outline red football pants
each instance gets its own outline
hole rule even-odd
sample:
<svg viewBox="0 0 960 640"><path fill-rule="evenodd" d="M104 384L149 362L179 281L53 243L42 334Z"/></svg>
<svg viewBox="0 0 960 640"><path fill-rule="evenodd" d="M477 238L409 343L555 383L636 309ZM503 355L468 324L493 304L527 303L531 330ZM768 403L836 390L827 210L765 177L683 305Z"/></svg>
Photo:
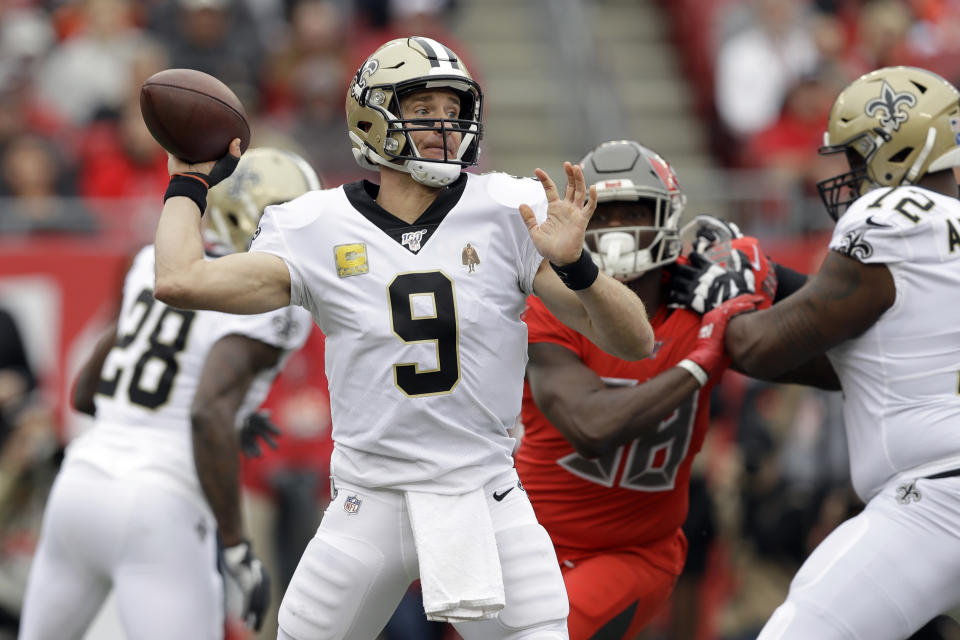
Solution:
<svg viewBox="0 0 960 640"><path fill-rule="evenodd" d="M564 562L561 567L570 603L568 622L570 640L630 640L652 620L669 598L677 578L674 574L656 566L640 555L624 552L616 552L596 555L578 560L574 563Z"/></svg>

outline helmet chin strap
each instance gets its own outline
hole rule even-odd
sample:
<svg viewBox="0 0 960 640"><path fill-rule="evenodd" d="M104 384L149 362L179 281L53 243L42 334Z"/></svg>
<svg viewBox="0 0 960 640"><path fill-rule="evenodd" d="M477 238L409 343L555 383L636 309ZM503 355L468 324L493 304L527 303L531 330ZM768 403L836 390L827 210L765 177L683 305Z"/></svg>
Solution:
<svg viewBox="0 0 960 640"><path fill-rule="evenodd" d="M352 150L355 159L362 168L376 171L381 165L410 174L415 181L430 187L443 187L448 185L458 178L462 170L460 165L447 163L416 160L409 160L401 164L389 161L367 147L365 152L355 146ZM350 138L361 147L365 146L362 140L351 131Z"/></svg>
<svg viewBox="0 0 960 640"><path fill-rule="evenodd" d="M924 146L906 175L906 181L911 184L915 183L921 168L929 156L936 141L936 129L933 127L929 127Z"/></svg>
<svg viewBox="0 0 960 640"><path fill-rule="evenodd" d="M411 176L416 181L430 187L443 187L448 185L457 179L462 171L459 165L445 163L409 160L405 163L404 168Z"/></svg>
<svg viewBox="0 0 960 640"><path fill-rule="evenodd" d="M460 165L449 164L444 162L431 162L423 160L416 160L410 159L403 164L404 170L408 172L414 180L429 187L445 187L459 177L461 170ZM415 155L420 157L421 153L412 139L410 139L410 146Z"/></svg>
<svg viewBox="0 0 960 640"><path fill-rule="evenodd" d="M607 275L623 281L629 281L645 273L650 267L638 271L637 264L650 265L651 257L649 249L638 250L634 234L621 231L608 231L599 235L598 242L598 252L592 256L599 266Z"/></svg>

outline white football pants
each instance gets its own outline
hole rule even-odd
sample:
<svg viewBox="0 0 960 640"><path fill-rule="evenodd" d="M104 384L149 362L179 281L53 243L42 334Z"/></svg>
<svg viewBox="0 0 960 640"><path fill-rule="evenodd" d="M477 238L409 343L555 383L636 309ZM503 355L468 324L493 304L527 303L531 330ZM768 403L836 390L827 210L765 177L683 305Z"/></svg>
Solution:
<svg viewBox="0 0 960 640"><path fill-rule="evenodd" d="M113 587L125 636L138 640L169 640L176 638L219 640L224 636L223 583L217 568L215 523L197 504L171 491L127 477L117 479L84 462L65 463L54 484L45 511L39 545L30 572L21 621L19 640L79 640Z"/></svg>
<svg viewBox="0 0 960 640"><path fill-rule="evenodd" d="M337 496L330 502L317 533L306 548L280 606L278 640L374 640L388 621L410 584L419 577L419 565L411 526L402 491L361 489L336 480ZM525 491L519 489L516 472L511 469L484 486L501 562L506 604L494 619L454 624L465 640L567 640L566 619L569 609L564 583L552 544L544 528L537 521ZM345 510L345 501L354 495L362 501L354 514ZM493 492L499 491L503 500L495 501ZM356 526L362 518L363 527Z"/></svg>
<svg viewBox="0 0 960 640"><path fill-rule="evenodd" d="M907 638L933 618L960 603L960 476L940 479L893 483L871 499L862 513L839 526L814 550L793 579L787 600L775 611L756 640L900 640Z"/></svg>

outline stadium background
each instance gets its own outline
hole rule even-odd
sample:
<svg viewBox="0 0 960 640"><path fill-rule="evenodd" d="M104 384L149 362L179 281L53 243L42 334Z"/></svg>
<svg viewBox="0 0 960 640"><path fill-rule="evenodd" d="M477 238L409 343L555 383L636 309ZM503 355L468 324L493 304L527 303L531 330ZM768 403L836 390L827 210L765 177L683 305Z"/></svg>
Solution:
<svg viewBox="0 0 960 640"><path fill-rule="evenodd" d="M165 157L141 124L137 97L142 80L164 67L192 67L218 76L235 90L252 118L253 144L293 149L308 158L329 186L368 176L353 163L344 127L343 98L349 77L377 44L399 35L432 35L461 54L485 92L485 130L480 167L529 176L538 165L557 177L563 160L576 160L601 140L631 137L655 149L673 164L689 200L686 217L710 212L736 221L778 261L803 272L817 269L831 228L812 185L837 170L816 154L832 98L848 81L873 68L893 64L925 65L956 83L960 78L960 0L150 0L0 0L0 308L12 316L24 346L30 370L17 363L13 330L0 334L0 372L0 638L14 637L23 588L46 494L65 443L90 424L67 406L72 378L105 324L115 313L126 264L138 247L151 241L166 182ZM716 393L711 434L697 464L688 529L692 553L670 608L644 637L650 639L750 640L782 597L797 566L823 536L860 506L849 487L838 395L759 383L731 374ZM286 576L317 521L326 493L329 420L319 332L290 364L267 404L286 431L280 449L244 469L260 545L283 539L273 564ZM956 625L939 619L916 638L960 638ZM423 638L421 631L398 620L388 638ZM119 638L106 615L89 638Z"/></svg>

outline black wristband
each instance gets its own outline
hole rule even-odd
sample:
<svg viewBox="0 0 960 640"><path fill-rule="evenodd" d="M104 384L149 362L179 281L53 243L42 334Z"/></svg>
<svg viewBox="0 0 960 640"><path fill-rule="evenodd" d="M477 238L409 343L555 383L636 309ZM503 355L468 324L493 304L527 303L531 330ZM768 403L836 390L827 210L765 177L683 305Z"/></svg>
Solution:
<svg viewBox="0 0 960 640"><path fill-rule="evenodd" d="M182 196L189 198L196 204L200 211L202 217L206 208L206 198L208 190L207 181L200 177L200 174L179 173L172 175L164 196L164 202L171 197Z"/></svg>
<svg viewBox="0 0 960 640"><path fill-rule="evenodd" d="M558 266L550 261L550 265L566 286L572 290L576 291L585 289L591 286L597 278L599 273L598 267L587 250L583 249L580 256L577 261L563 266Z"/></svg>

